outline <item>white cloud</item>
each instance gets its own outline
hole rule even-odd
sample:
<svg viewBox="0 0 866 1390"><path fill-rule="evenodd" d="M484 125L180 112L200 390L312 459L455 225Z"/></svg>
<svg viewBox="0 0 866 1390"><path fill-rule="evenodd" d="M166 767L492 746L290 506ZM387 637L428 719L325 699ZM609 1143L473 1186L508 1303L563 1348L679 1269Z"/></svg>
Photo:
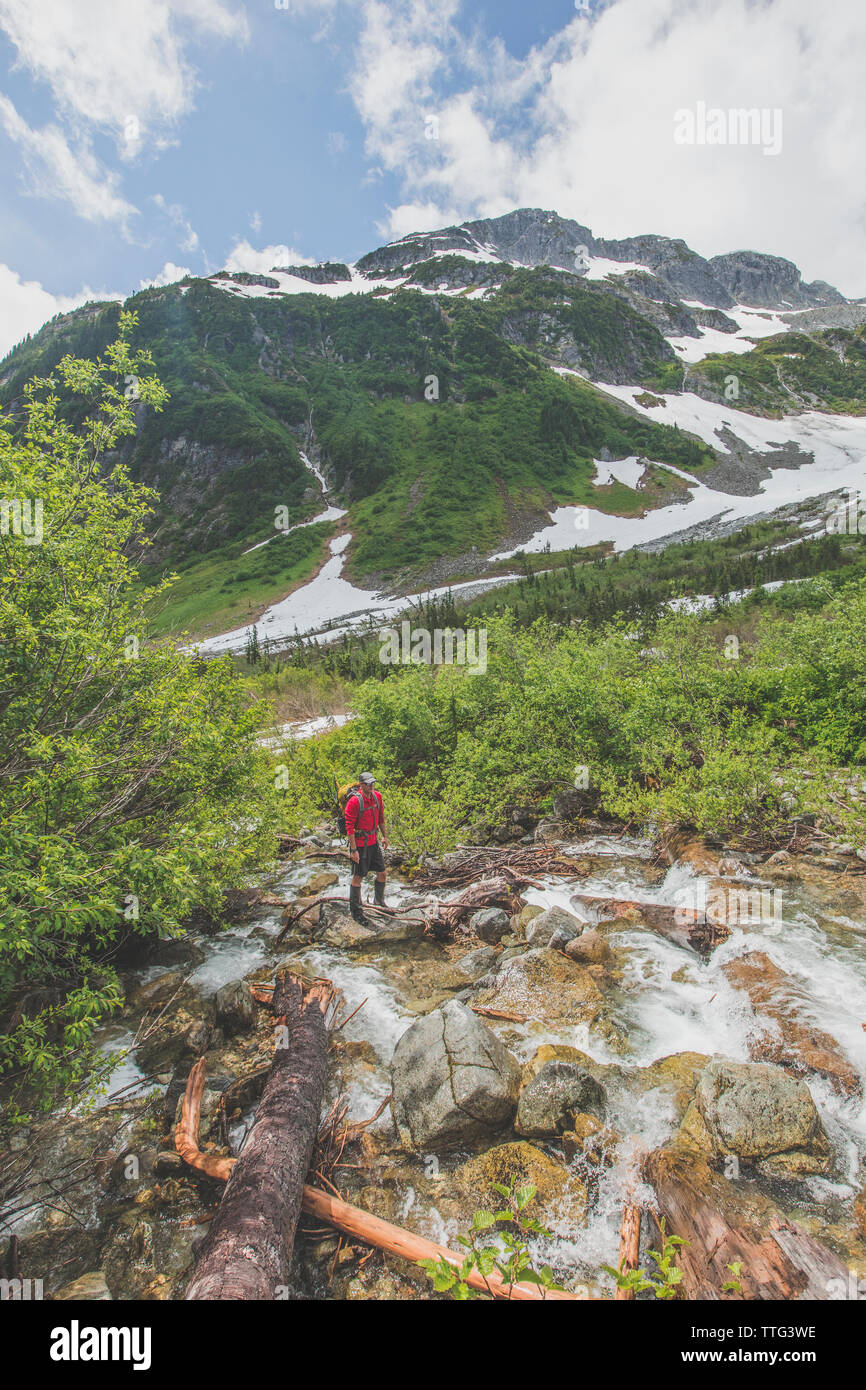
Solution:
<svg viewBox="0 0 866 1390"><path fill-rule="evenodd" d="M168 204L162 193L153 196L153 202L163 211L180 233L180 243L181 249L188 252L199 248L199 237L187 218L180 204Z"/></svg>
<svg viewBox="0 0 866 1390"><path fill-rule="evenodd" d="M20 115L11 101L0 93L0 123L9 137L20 149L23 162L29 173L31 191L43 196L63 198L71 203L80 216L91 221L105 220L118 221L125 226L130 215L137 211L119 192L117 175L105 169L95 157L86 142L80 142L74 150L63 132L53 124L36 131Z"/></svg>
<svg viewBox="0 0 866 1390"><path fill-rule="evenodd" d="M188 267L178 265L168 260L154 277L140 280L140 289L145 289L151 287L161 287L173 284L193 273Z"/></svg>
<svg viewBox="0 0 866 1390"><path fill-rule="evenodd" d="M401 178L404 202L390 211L389 234L400 235L424 225L498 214L517 206L541 206L588 223L597 234L614 237L651 231L682 237L705 256L747 247L791 257L809 278L828 278L850 295L866 294L862 193L866 177L866 85L862 80L862 56L866 48L866 7L858 0L835 0L831 8L800 0L613 0L590 22L576 14L559 33L518 62L499 41L462 30L457 0L430 7L418 0L367 0L351 92L367 130L367 153ZM685 146L674 143L674 112L702 101L719 108L782 108L784 140L781 155L769 159L755 146ZM437 138L427 138L429 115L438 117Z"/></svg>
<svg viewBox="0 0 866 1390"><path fill-rule="evenodd" d="M96 292L85 286L77 295L61 296L53 294L36 281L22 281L19 275L6 265L0 263L0 356L4 355L27 335L34 333L46 322L58 313L67 312L91 300L120 300L124 295L111 292Z"/></svg>
<svg viewBox="0 0 866 1390"><path fill-rule="evenodd" d="M224 269L231 271L244 271L252 273L266 273L273 268L291 265L314 265L314 261L283 244L271 245L256 250L246 239L237 238L225 262Z"/></svg>
<svg viewBox="0 0 866 1390"><path fill-rule="evenodd" d="M158 134L190 111L198 81L184 50L190 38L244 41L249 33L246 19L240 7L220 0L136 0L120 4L115 0L51 0L0 0L0 24L17 50L18 64L39 80L49 84L59 111L78 123L113 132L121 148L135 147L148 130ZM139 122L137 135L130 121Z"/></svg>
<svg viewBox="0 0 866 1390"><path fill-rule="evenodd" d="M235 4L217 0L73 0L0 0L0 27L17 50L16 66L50 89L55 107L55 121L38 130L28 125L8 99L2 96L1 122L21 150L33 193L67 199L79 214L89 220L110 219L125 225L134 209L120 193L118 175L94 154L93 139L98 132L113 137L122 160L134 159L146 144L160 149L172 142L175 124L192 109L199 78L185 51L191 41L214 40L245 41L249 30L244 14Z"/></svg>

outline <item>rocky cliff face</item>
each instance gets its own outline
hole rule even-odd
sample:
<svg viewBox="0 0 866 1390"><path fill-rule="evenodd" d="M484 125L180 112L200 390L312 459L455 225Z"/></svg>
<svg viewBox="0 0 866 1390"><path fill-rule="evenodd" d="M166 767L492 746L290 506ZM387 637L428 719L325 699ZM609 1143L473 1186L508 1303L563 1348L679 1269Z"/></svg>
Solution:
<svg viewBox="0 0 866 1390"><path fill-rule="evenodd" d="M812 308L824 305L845 304L844 297L826 282L816 281L810 284L804 282L798 269L793 263L783 258L746 251L713 257L708 263L716 279L733 295L736 302L767 308Z"/></svg>
<svg viewBox="0 0 866 1390"><path fill-rule="evenodd" d="M823 281L804 283L796 265L782 258L746 250L704 259L681 240L649 234L611 241L595 236L589 227L550 211L523 208L494 219L475 220L434 232L414 233L368 254L358 262L357 270L372 277L387 277L444 253L479 255L532 267L544 265L574 272L581 247L591 257L646 267L656 281L656 298L698 300L704 305L723 310L737 303L780 310L845 304L844 296Z"/></svg>

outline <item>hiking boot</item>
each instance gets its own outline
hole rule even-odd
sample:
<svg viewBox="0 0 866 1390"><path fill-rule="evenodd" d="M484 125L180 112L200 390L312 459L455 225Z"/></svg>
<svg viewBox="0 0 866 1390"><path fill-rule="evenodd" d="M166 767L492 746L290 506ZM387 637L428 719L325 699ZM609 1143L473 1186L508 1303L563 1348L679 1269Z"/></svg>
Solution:
<svg viewBox="0 0 866 1390"><path fill-rule="evenodd" d="M374 887L374 902L377 907L385 908L385 882L376 880Z"/></svg>
<svg viewBox="0 0 866 1390"><path fill-rule="evenodd" d="M349 905L352 918L358 923L362 925L369 925L368 920L362 910L361 903L361 886L350 885Z"/></svg>

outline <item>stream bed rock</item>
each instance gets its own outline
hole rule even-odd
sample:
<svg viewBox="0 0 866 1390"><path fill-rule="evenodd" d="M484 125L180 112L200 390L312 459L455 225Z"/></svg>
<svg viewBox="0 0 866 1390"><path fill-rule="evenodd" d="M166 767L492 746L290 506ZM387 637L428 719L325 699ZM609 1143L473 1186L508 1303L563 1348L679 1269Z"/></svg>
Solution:
<svg viewBox="0 0 866 1390"><path fill-rule="evenodd" d="M735 1157L754 1164L767 1177L788 1178L827 1173L831 1167L829 1143L808 1086L777 1067L768 1064L713 1061L701 1074L694 1097L682 1122L681 1133L703 1151L716 1158Z"/></svg>
<svg viewBox="0 0 866 1390"><path fill-rule="evenodd" d="M462 1003L453 999L415 1022L398 1042L391 1066L393 1116L403 1145L408 1149L438 1151L490 1136L510 1122L516 1108L520 1077L519 1067L492 1030Z"/></svg>

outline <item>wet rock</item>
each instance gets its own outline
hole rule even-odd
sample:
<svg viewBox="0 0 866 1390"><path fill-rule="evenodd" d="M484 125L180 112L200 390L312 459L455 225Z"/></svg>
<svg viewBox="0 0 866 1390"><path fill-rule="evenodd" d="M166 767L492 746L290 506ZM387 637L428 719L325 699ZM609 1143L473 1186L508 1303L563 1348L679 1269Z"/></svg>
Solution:
<svg viewBox="0 0 866 1390"><path fill-rule="evenodd" d="M161 1219L158 1213L135 1208L123 1215L111 1232L102 1252L101 1261L107 1284L114 1299L164 1299L177 1290L191 1271L193 1260L193 1240L202 1236L204 1228Z"/></svg>
<svg viewBox="0 0 866 1390"><path fill-rule="evenodd" d="M312 927L318 925L321 908L313 895L304 895L299 897L285 909L282 915L282 922L285 926L290 918L294 918L295 914L303 911L303 916L298 918L296 925L296 930L301 933L309 932Z"/></svg>
<svg viewBox="0 0 866 1390"><path fill-rule="evenodd" d="M693 1098L700 1076L712 1059L707 1055L690 1052L683 1052L659 1059L648 1066L635 1069L628 1074L628 1082L640 1095L658 1089L665 1093L672 1103L676 1122L680 1123Z"/></svg>
<svg viewBox="0 0 866 1390"><path fill-rule="evenodd" d="M472 1002L508 1013L514 1013L550 1024L567 1023L593 1024L598 1018L603 1005L603 997L596 983L584 967L558 952L543 948L529 950L519 956L501 963L490 987L474 991Z"/></svg>
<svg viewBox="0 0 866 1390"><path fill-rule="evenodd" d="M255 1014L253 1002L248 985L242 981L233 981L223 986L217 991L214 1002L216 1023L228 1037L248 1031L254 1026Z"/></svg>
<svg viewBox="0 0 866 1390"><path fill-rule="evenodd" d="M545 818L539 822L534 835L535 842L542 843L548 843L561 839L566 831L562 819L552 818Z"/></svg>
<svg viewBox="0 0 866 1390"><path fill-rule="evenodd" d="M164 1005L182 987L186 977L184 971L178 969L168 971L138 987L129 997L128 1002L133 1009L143 1011Z"/></svg>
<svg viewBox="0 0 866 1390"><path fill-rule="evenodd" d="M102 1271L93 1271L85 1274L58 1289L53 1296L55 1301L110 1301L112 1297Z"/></svg>
<svg viewBox="0 0 866 1390"><path fill-rule="evenodd" d="M545 1063L533 1078L521 1088L518 1100L515 1128L518 1133L527 1137L540 1137L559 1134L575 1127L575 1117L580 1114L590 1112L603 1116L606 1102L605 1092L599 1083L578 1065L565 1061L557 1060Z"/></svg>
<svg viewBox="0 0 866 1390"><path fill-rule="evenodd" d="M495 943L510 931L510 921L508 913L500 908L493 907L482 909L473 914L469 920L470 931L480 940L490 943Z"/></svg>
<svg viewBox="0 0 866 1390"><path fill-rule="evenodd" d="M462 1198L463 1221L467 1226L475 1210L494 1209L501 1204L501 1199L492 1188L495 1183L516 1187L532 1184L537 1190L537 1198L528 1211L545 1225L571 1228L585 1224L588 1201L585 1185L561 1163L526 1141L499 1145L463 1163L453 1174L453 1187Z"/></svg>
<svg viewBox="0 0 866 1390"><path fill-rule="evenodd" d="M397 1044L391 1067L392 1091L392 1112L404 1148L436 1151L490 1135L510 1122L515 1110L520 1079L520 1068L490 1028L462 1003L452 1000L412 1025Z"/></svg>
<svg viewBox="0 0 866 1390"><path fill-rule="evenodd" d="M567 942L564 948L566 955L570 958L586 965L595 965L606 966L612 957L612 950L602 935L595 928L587 928L577 937Z"/></svg>
<svg viewBox="0 0 866 1390"><path fill-rule="evenodd" d="M154 1163L154 1172L159 1176L181 1176L187 1171L185 1162L175 1150L163 1150L157 1156Z"/></svg>
<svg viewBox="0 0 866 1390"><path fill-rule="evenodd" d="M576 916L557 905L543 911L528 922L524 932L526 942L534 947L549 946L554 937L559 937L564 945L579 934L583 924Z"/></svg>
<svg viewBox="0 0 866 1390"><path fill-rule="evenodd" d="M367 913L368 925L357 924L349 914L347 901L345 907L340 903L323 903L321 909L320 924L324 929L321 939L336 949L354 950L373 946L397 944L420 939L424 934L425 920L421 910L411 909L399 916L380 916L373 911Z"/></svg>
<svg viewBox="0 0 866 1390"><path fill-rule="evenodd" d="M801 1173L826 1173L830 1166L828 1142L808 1086L777 1067L765 1064L713 1061L701 1074L694 1098L685 1115L679 1132L700 1150L718 1158L732 1155L760 1166L771 1157L775 1162L766 1170L768 1175L781 1176L779 1156L795 1152L802 1156L795 1161Z"/></svg>
<svg viewBox="0 0 866 1390"><path fill-rule="evenodd" d="M724 975L735 988L746 992L756 1013L766 1016L776 1024L778 1031L768 1031L750 1038L750 1052L754 1059L777 1064L796 1074L815 1072L828 1078L836 1090L847 1095L860 1095L862 1082L859 1073L830 1035L810 1024L804 1016L798 1017L798 1000L805 1004L796 980L778 967L765 952L754 951L727 962L723 967Z"/></svg>
<svg viewBox="0 0 866 1390"><path fill-rule="evenodd" d="M19 1240L20 1278L43 1280L44 1293L52 1294L66 1283L92 1270L98 1261L96 1232L83 1229L65 1218L55 1224L47 1225L42 1229L26 1233Z"/></svg>
<svg viewBox="0 0 866 1390"><path fill-rule="evenodd" d="M544 910L539 904L527 904L521 910L517 917L514 929L518 936L525 937L526 928L533 919L543 914Z"/></svg>
<svg viewBox="0 0 866 1390"><path fill-rule="evenodd" d="M604 1123L596 1116L588 1113L574 1116L573 1129L562 1132L560 1140L567 1163L584 1154L588 1142L604 1131Z"/></svg>
<svg viewBox="0 0 866 1390"><path fill-rule="evenodd" d="M323 893L330 887L339 882L339 875L333 872L320 872L315 875L304 884L304 893L305 897L311 898Z"/></svg>
<svg viewBox="0 0 866 1390"><path fill-rule="evenodd" d="M491 970L499 958L498 954L492 946L484 946L463 956L454 963L453 968L465 981L474 982Z"/></svg>

